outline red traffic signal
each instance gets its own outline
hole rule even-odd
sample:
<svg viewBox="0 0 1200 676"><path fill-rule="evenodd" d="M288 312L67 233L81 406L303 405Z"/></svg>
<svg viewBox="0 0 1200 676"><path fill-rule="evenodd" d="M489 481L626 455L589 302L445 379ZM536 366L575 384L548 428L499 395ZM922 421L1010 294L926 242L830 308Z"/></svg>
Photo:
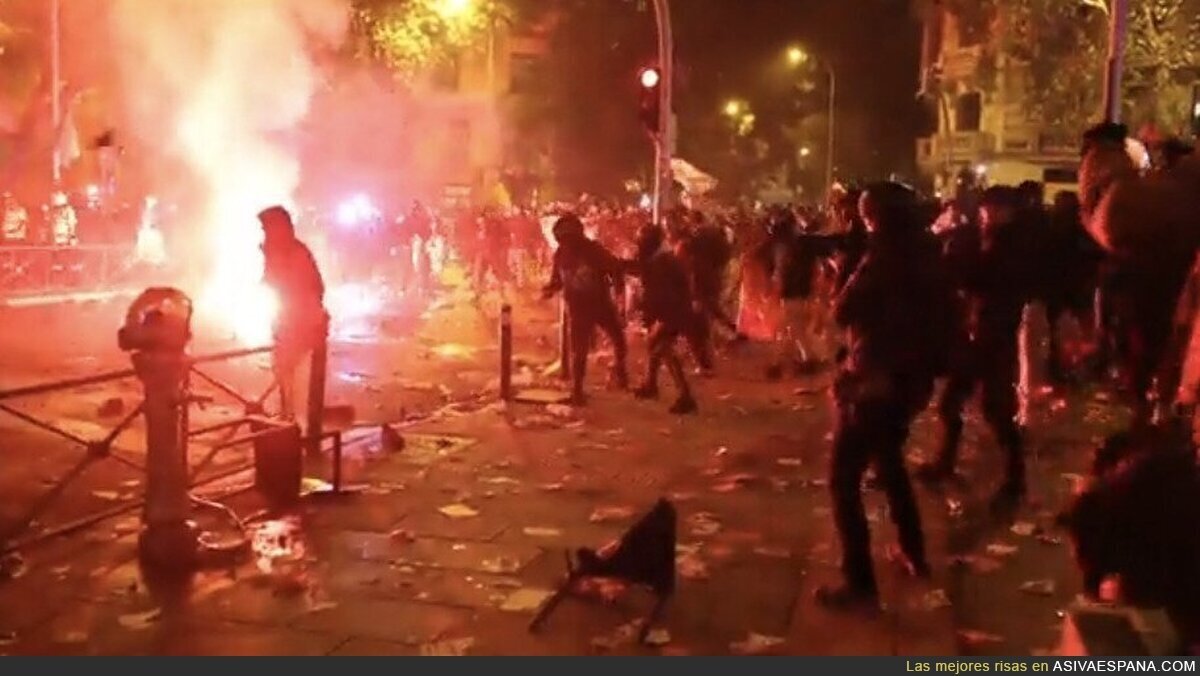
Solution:
<svg viewBox="0 0 1200 676"><path fill-rule="evenodd" d="M641 92L639 110L639 117L647 132L653 135L659 133L660 121L660 87L662 80L660 71L654 67L642 68L639 74L638 80L641 87Z"/></svg>

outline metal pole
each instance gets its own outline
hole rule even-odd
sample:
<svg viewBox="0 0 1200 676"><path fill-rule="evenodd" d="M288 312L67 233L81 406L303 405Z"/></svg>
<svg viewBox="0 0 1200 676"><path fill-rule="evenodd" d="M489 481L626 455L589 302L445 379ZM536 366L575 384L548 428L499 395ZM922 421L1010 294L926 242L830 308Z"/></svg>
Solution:
<svg viewBox="0 0 1200 676"><path fill-rule="evenodd" d="M146 494L143 518L145 529L141 535L139 546L143 560L149 564L174 568L187 567L194 563L198 545L196 530L190 523L189 477L187 459L187 437L183 414L188 405L186 387L189 366L185 354L180 351L140 351L133 355L134 366L144 386L144 412L146 427Z"/></svg>
<svg viewBox="0 0 1200 676"><path fill-rule="evenodd" d="M512 309L510 305L504 305L501 310L500 331L500 396L503 401L508 401L512 399L512 360L513 356L512 331Z"/></svg>
<svg viewBox="0 0 1200 676"><path fill-rule="evenodd" d="M1122 96L1122 78L1124 63L1128 16L1128 0L1112 0L1110 11L1110 27L1109 48L1104 95L1105 121L1118 124L1121 120Z"/></svg>
<svg viewBox="0 0 1200 676"><path fill-rule="evenodd" d="M654 0L658 39L659 66L661 77L658 133L656 137L654 197L653 215L655 223L661 224L662 218L671 207L672 177L670 165L674 144L672 128L673 82L674 47L669 5L669 0Z"/></svg>
<svg viewBox="0 0 1200 676"><path fill-rule="evenodd" d="M52 156L52 175L54 187L56 190L61 181L61 164L59 154L59 147L62 117L61 86L61 51L60 0L51 0L50 4L51 58L51 103L52 121L54 130Z"/></svg>
<svg viewBox="0 0 1200 676"><path fill-rule="evenodd" d="M831 190L834 178L835 122L836 106L836 76L832 66L828 66L829 84L828 134L827 145L826 190Z"/></svg>

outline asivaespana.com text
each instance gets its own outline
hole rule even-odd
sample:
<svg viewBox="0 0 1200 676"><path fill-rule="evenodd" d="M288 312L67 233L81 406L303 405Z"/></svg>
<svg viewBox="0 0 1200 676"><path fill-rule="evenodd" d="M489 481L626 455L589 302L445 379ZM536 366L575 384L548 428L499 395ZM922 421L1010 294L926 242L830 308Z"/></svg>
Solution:
<svg viewBox="0 0 1200 676"><path fill-rule="evenodd" d="M1194 673L1196 669L1196 660L1192 659L1071 659L1073 660L1020 661L1009 662L914 660L906 660L906 671L913 672L960 673L977 672L1008 672L1012 673L1057 671L1074 672L1171 672Z"/></svg>

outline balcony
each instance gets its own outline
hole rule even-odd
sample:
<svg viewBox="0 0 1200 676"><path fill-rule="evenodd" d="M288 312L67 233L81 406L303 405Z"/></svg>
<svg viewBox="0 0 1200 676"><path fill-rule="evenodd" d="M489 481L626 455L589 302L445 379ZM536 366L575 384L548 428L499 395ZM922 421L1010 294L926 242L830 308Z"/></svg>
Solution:
<svg viewBox="0 0 1200 676"><path fill-rule="evenodd" d="M994 135L986 132L955 132L951 134L941 134L917 140L917 164L926 169L943 166L947 163L953 165L971 164L988 158L996 153L996 139Z"/></svg>

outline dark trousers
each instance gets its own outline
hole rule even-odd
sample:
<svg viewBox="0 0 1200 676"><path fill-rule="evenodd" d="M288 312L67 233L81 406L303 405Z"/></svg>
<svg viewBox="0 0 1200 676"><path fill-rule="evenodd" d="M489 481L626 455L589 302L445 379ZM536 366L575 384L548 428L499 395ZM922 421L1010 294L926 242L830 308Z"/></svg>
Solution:
<svg viewBox="0 0 1200 676"><path fill-rule="evenodd" d="M840 402L834 439L830 486L833 499L835 521L842 547L842 570L847 584L856 589L875 593L877 589L870 551L870 534L861 493L862 480L869 465L874 462L876 475L887 497L892 521L898 529L902 551L914 562L925 563L925 547L919 512L909 477L904 464L903 451L915 413L914 395L897 392L863 402Z"/></svg>
<svg viewBox="0 0 1200 676"><path fill-rule="evenodd" d="M977 342L965 347L961 359L956 359L939 403L939 413L944 429L944 435L939 464L948 469L953 468L957 461L964 425L962 414L966 404L977 388L981 391L983 416L1006 453L1006 476L1009 482L1024 483L1024 455L1020 432L1016 419L1018 408L1017 380L1019 376L1018 345L1014 336L1012 340Z"/></svg>
<svg viewBox="0 0 1200 676"><path fill-rule="evenodd" d="M679 323L658 321L652 325L648 340L648 350L649 354L645 385L648 389L656 390L658 386L658 374L664 363L676 387L681 399L690 399L692 394L680 360L674 347L683 331Z"/></svg>
<svg viewBox="0 0 1200 676"><path fill-rule="evenodd" d="M584 391L584 381L594 333L597 328L604 332L612 344L614 352L614 373L620 381L624 381L626 376L627 344L623 327L620 321L616 307L611 300L607 299L601 302L591 303L569 303L567 309L569 326L571 353L571 373L574 395L582 395Z"/></svg>

